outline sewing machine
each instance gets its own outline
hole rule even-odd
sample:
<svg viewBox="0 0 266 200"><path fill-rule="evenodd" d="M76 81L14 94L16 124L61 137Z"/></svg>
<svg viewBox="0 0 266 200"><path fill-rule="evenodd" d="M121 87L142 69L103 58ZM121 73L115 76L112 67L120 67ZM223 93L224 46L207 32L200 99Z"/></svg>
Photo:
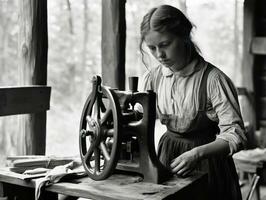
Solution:
<svg viewBox="0 0 266 200"><path fill-rule="evenodd" d="M83 165L89 177L95 180L102 180L107 178L117 170L125 172L134 172L142 175L144 182L160 183L168 179L170 174L166 168L161 164L156 155L154 143L154 130L156 115L156 95L153 91L137 92L137 77L131 78L129 83L130 91L122 91L102 85L100 76L94 76L92 82L92 91L85 104L82 113L80 124L79 144L80 150L80 154ZM137 112L134 108L137 104L142 107L143 113Z"/></svg>

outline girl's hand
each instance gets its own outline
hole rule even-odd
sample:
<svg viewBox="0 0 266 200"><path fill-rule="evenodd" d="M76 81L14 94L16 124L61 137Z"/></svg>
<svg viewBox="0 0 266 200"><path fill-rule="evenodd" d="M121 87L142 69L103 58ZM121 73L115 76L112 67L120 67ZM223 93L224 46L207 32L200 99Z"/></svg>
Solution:
<svg viewBox="0 0 266 200"><path fill-rule="evenodd" d="M199 160L199 156L197 151L194 149L191 150L186 152L177 157L178 158L173 159L170 165L171 171L176 174L182 176L186 176L190 174L195 168Z"/></svg>

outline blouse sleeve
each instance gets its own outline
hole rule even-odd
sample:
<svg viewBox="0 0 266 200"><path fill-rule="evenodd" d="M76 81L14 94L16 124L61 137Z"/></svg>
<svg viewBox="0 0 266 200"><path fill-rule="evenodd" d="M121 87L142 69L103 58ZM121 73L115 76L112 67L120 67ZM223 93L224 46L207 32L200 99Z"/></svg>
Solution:
<svg viewBox="0 0 266 200"><path fill-rule="evenodd" d="M212 107L216 114L218 118L218 124L220 129L220 133L217 137L217 139L221 139L226 141L229 143L230 151L230 155L236 152L245 147L246 143L245 129L244 126L238 101L237 93L235 87L230 79L223 73L217 69L211 72L208 80L209 82L208 95L210 102L211 100Z"/></svg>
<svg viewBox="0 0 266 200"><path fill-rule="evenodd" d="M151 76L151 71L146 71L142 77L141 78L140 90L142 91L151 90L153 89L152 85Z"/></svg>

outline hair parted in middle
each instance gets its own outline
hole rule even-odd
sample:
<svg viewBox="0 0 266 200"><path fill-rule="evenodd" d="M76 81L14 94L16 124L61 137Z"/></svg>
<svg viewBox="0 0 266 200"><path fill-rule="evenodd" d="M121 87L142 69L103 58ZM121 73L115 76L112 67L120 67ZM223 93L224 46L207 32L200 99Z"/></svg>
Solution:
<svg viewBox="0 0 266 200"><path fill-rule="evenodd" d="M142 60L146 67L147 67L144 61L144 51L142 47L145 37L149 32L150 31L167 32L174 34L179 37L184 39L186 41L191 45L193 51L196 52L200 53L200 52L199 48L195 45L191 38L191 33L193 26L193 25L188 18L184 15L182 11L175 7L168 5L161 5L161 6L150 9L148 13L144 16L140 27L140 35L141 35L139 47L142 55Z"/></svg>

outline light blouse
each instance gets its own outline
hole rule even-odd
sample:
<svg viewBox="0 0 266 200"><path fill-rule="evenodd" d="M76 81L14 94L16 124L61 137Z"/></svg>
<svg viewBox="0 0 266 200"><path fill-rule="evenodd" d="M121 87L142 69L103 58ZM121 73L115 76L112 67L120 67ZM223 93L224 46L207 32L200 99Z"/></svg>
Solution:
<svg viewBox="0 0 266 200"><path fill-rule="evenodd" d="M164 123L165 117L169 116L168 120L175 119L174 127L170 127L171 129L184 134L189 128L194 118L196 117L199 106L199 89L203 74L208 64L201 56L196 58L180 71L174 72L162 65L153 68L144 75L142 82L142 90L152 90L157 93L157 113L162 123ZM240 110L236 90L232 82L222 71L215 67L210 72L207 79L207 107L206 114L209 119L218 123L220 133L216 135L216 139L221 139L226 141L229 143L230 151L230 155L240 150L246 143L245 129Z"/></svg>

